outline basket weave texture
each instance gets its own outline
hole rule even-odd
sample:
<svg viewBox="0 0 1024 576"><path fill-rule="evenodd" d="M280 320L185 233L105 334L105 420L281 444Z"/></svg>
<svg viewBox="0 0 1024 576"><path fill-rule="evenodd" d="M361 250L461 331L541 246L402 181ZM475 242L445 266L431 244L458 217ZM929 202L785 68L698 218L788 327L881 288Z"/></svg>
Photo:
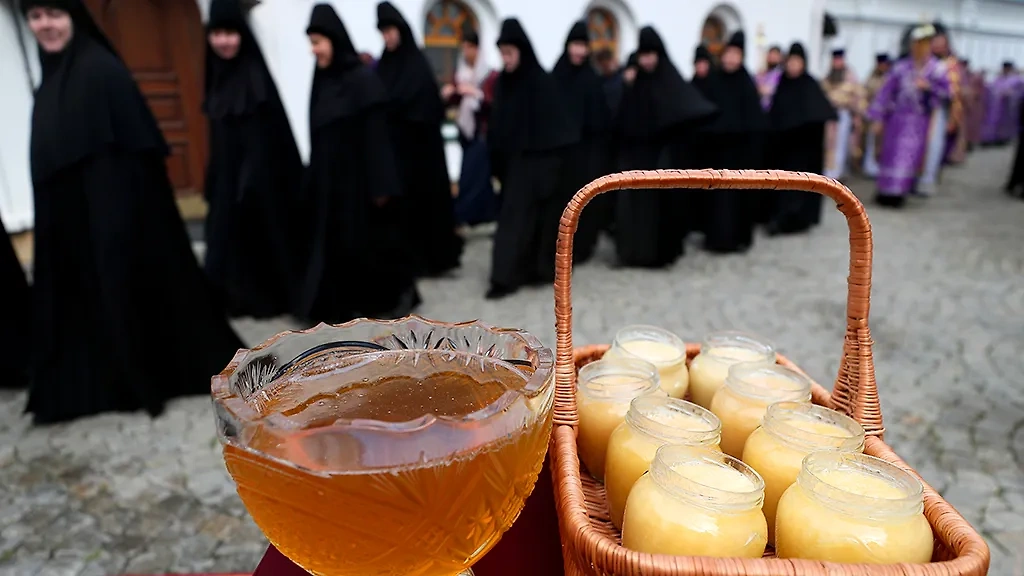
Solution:
<svg viewBox="0 0 1024 576"><path fill-rule="evenodd" d="M861 202L840 182L815 174L775 171L664 170L627 172L602 177L578 191L562 214L556 254L555 302L556 328L556 391L551 451L552 471L567 576L721 576L848 575L979 576L987 574L990 556L986 543L961 515L924 481L924 511L935 535L935 552L931 563L884 565L847 564L774 558L770 548L762 559L691 557L646 554L622 548L620 532L610 523L604 487L581 468L576 443L578 424L576 381L578 368L603 356L608 345L592 345L573 349L571 292L572 246L581 211L592 198L604 192L626 189L720 189L799 190L821 194L834 200L846 218L850 232L850 264L847 301L847 325L839 371L831 393L815 382L812 388L812 402L843 412L858 421L866 430L865 453L890 462L919 477L883 440L884 429L875 378L869 320L872 259L872 238L870 224ZM699 352L699 344L687 344L688 362ZM777 362L799 371L799 367L780 355Z"/></svg>

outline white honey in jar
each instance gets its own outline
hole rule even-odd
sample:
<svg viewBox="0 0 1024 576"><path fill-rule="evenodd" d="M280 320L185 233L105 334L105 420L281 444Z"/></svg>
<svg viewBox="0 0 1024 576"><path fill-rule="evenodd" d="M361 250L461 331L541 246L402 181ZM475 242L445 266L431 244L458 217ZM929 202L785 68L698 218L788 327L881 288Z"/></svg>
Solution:
<svg viewBox="0 0 1024 576"><path fill-rule="evenodd" d="M933 553L933 532L923 512L923 487L920 481L907 472L883 460L862 454L849 452L815 452L805 458L796 482L783 495L778 505L776 520L776 555L781 558L797 558L844 563L892 564L929 562Z"/></svg>
<svg viewBox="0 0 1024 576"><path fill-rule="evenodd" d="M622 530L622 542L624 547L645 553L693 556L759 558L763 555L767 541L767 524L761 509L765 486L757 472L737 459L712 450L683 446L664 446L658 450L649 472L637 481L627 500Z"/></svg>
<svg viewBox="0 0 1024 576"><path fill-rule="evenodd" d="M689 375L686 365L686 345L678 336L671 332L657 327L636 325L625 327L616 333L612 346L606 354L605 358L629 357L645 360L655 365L658 369L661 387L670 397L682 399L686 394L689 384Z"/></svg>
<svg viewBox="0 0 1024 576"><path fill-rule="evenodd" d="M615 428L624 421L632 400L637 397L655 393L665 396L659 386L659 378L655 366L643 360L626 358L612 358L593 362L581 368L578 375L577 398L579 425L577 443L580 459L593 477L603 483L608 440Z"/></svg>
<svg viewBox="0 0 1024 576"><path fill-rule="evenodd" d="M695 446L718 450L721 426L719 419L709 411L687 401L654 395L649 395L633 399L624 422L615 429L609 439L605 465L605 483L611 519L615 526L621 528L626 501L633 484L648 470L658 448L667 444L675 444Z"/></svg>
<svg viewBox="0 0 1024 576"><path fill-rule="evenodd" d="M743 362L758 362L775 363L776 358L773 346L764 340L756 336L734 331L722 331L709 334L702 343L700 352L689 365L690 399L698 405L709 408L714 395L723 385L731 366Z"/></svg>
<svg viewBox="0 0 1024 576"><path fill-rule="evenodd" d="M808 403L780 402L769 406L760 426L747 438L741 459L760 474L765 484L765 495L763 509L769 528L769 544L774 541L774 526L778 502L782 495L796 480L801 468L804 457L815 451L844 451L863 452L865 432L855 420L833 410Z"/></svg>
<svg viewBox="0 0 1024 576"><path fill-rule="evenodd" d="M760 425L769 405L779 402L810 402L811 381L807 377L791 369L775 364L757 364L745 363L732 366L724 386L715 394L710 408L722 421L722 451L740 459L748 437Z"/></svg>

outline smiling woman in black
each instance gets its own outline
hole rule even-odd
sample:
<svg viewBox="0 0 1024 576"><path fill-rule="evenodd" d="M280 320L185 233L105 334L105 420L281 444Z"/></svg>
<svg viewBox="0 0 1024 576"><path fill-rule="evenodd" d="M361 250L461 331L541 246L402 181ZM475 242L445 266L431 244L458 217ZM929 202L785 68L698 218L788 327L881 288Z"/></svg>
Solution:
<svg viewBox="0 0 1024 576"><path fill-rule="evenodd" d="M291 224L303 167L285 111L259 47L244 17L238 0L213 0L210 9L206 58L206 97L204 108L209 121L210 155L206 178L206 192L209 208L206 224L207 251L205 261L206 272L220 292L230 315L237 316L272 317L290 312L292 284L302 267ZM229 59L222 58L211 44L233 34L239 38L237 53Z"/></svg>
<svg viewBox="0 0 1024 576"><path fill-rule="evenodd" d="M37 91L32 119L31 166L36 210L32 336L33 379L27 409L38 423L60 421L111 410L146 410L153 414L160 412L166 399L185 394L209 394L210 377L225 367L241 344L213 300L177 210L164 161L169 149L132 75L78 0L29 0L23 4L31 29L45 40L70 17L72 37L62 48L48 51L40 45L43 80Z"/></svg>

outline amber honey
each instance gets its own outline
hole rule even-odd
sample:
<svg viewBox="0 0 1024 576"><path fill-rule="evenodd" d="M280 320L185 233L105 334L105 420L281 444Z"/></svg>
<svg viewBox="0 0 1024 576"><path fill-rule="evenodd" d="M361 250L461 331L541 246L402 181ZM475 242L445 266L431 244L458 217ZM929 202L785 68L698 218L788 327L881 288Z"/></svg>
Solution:
<svg viewBox="0 0 1024 576"><path fill-rule="evenodd" d="M225 460L244 504L270 541L294 562L314 574L328 576L396 575L411 576L453 576L489 550L518 516L538 477L550 432L550 411L534 404L550 401L520 393L531 374L501 361L446 352L387 351L342 370L307 371L277 386L258 402L265 424L255 427L246 439L247 449L230 443L225 446Z"/></svg>

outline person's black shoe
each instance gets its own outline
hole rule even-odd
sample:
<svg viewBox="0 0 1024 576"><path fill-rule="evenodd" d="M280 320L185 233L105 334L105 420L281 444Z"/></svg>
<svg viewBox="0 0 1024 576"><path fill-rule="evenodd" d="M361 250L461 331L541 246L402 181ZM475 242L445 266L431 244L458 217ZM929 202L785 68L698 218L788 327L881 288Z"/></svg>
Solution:
<svg viewBox="0 0 1024 576"><path fill-rule="evenodd" d="M905 196L884 195L880 193L876 195L876 203L881 206L895 208L901 208L905 203Z"/></svg>
<svg viewBox="0 0 1024 576"><path fill-rule="evenodd" d="M495 300L502 299L516 292L519 288L504 286L497 284L492 284L485 295L485 299L490 300Z"/></svg>

